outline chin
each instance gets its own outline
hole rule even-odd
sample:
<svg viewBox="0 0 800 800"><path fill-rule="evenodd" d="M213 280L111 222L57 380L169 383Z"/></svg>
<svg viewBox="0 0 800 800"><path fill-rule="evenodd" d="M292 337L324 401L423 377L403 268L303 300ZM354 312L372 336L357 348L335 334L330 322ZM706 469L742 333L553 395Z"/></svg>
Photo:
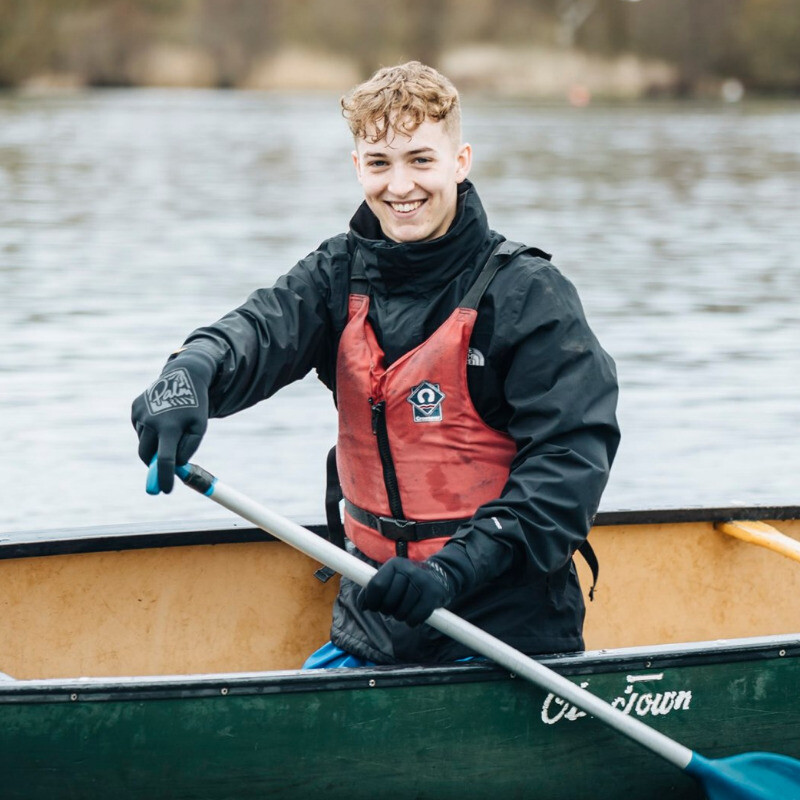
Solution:
<svg viewBox="0 0 800 800"><path fill-rule="evenodd" d="M404 228L400 229L394 228L385 231L386 235L393 240L399 242L409 243L425 241L434 237L431 231L427 229L413 228Z"/></svg>
<svg viewBox="0 0 800 800"><path fill-rule="evenodd" d="M402 243L413 243L427 241L430 237L423 235L418 235L408 234L406 235L398 235L394 237L389 237L396 241Z"/></svg>

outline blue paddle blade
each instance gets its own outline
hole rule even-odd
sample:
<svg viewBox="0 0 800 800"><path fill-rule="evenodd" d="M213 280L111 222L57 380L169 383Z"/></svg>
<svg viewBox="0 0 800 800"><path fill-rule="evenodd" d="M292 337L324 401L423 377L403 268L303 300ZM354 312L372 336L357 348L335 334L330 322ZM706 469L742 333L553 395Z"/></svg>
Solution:
<svg viewBox="0 0 800 800"><path fill-rule="evenodd" d="M786 756L761 752L742 754L722 759L707 759L695 753L685 771L701 783L709 800L787 800L800 797L800 761Z"/></svg>

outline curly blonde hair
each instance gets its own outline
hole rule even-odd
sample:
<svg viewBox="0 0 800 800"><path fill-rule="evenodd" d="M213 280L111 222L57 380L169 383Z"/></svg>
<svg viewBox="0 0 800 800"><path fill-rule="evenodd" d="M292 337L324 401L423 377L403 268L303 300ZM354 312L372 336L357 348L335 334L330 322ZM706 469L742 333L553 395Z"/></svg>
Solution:
<svg viewBox="0 0 800 800"><path fill-rule="evenodd" d="M410 136L426 119L444 122L446 130L458 144L461 136L461 116L459 94L451 82L436 70L417 61L411 61L404 64L380 69L369 79L352 90L341 99L342 112L355 139L362 139L373 143L399 135Z"/></svg>

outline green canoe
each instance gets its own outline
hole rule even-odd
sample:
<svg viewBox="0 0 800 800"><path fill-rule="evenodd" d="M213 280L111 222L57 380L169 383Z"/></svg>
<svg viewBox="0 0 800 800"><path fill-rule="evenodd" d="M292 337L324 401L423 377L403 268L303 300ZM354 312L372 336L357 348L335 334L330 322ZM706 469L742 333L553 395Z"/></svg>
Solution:
<svg viewBox="0 0 800 800"><path fill-rule="evenodd" d="M692 779L559 699L491 665L411 666L305 672L296 669L306 655L326 640L335 580L323 585L312 576L318 565L243 523L152 528L125 526L5 536L0 542L0 669L9 675L0 681L0 798L75 798L396 798L700 798ZM587 652L541 659L551 667L619 708L709 757L764 749L800 758L800 563L722 532L720 522L758 519L792 541L800 538L798 508L629 512L598 515L591 537L601 562L601 584L587 614Z"/></svg>

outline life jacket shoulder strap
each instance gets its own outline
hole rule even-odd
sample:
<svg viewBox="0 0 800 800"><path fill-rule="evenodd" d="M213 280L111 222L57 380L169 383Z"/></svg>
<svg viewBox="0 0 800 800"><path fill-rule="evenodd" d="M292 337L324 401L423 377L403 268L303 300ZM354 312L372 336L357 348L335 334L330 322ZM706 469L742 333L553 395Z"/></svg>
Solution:
<svg viewBox="0 0 800 800"><path fill-rule="evenodd" d="M351 260L350 289L350 294L364 295L368 294L369 286L366 274L364 257L359 247L356 247Z"/></svg>
<svg viewBox="0 0 800 800"><path fill-rule="evenodd" d="M504 240L495 247L474 283L458 307L477 309L480 302L486 290L496 274L499 270L523 252L527 252L545 258L549 260L550 256L537 248L509 240Z"/></svg>

